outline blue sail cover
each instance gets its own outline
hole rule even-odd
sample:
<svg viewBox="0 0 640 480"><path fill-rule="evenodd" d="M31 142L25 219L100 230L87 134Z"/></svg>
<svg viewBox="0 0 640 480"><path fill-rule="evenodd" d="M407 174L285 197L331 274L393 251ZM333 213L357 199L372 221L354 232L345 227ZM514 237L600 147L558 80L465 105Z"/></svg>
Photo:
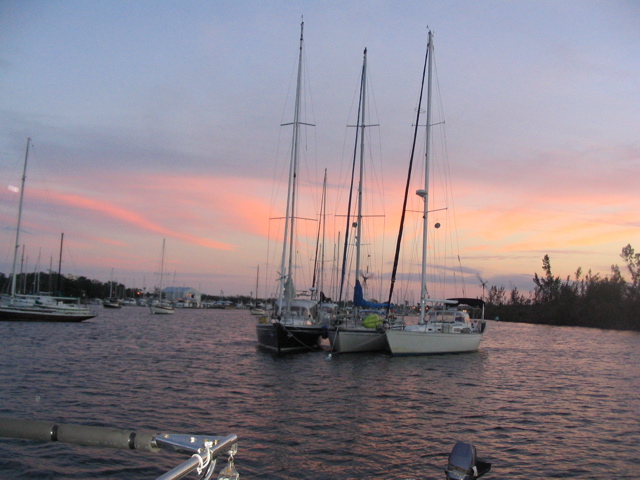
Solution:
<svg viewBox="0 0 640 480"><path fill-rule="evenodd" d="M374 309L387 308L389 302L381 303L369 302L364 299L362 286L359 280L356 280L356 284L354 288L354 298L353 302L355 307L360 307L368 309ZM393 307L393 305L390 306Z"/></svg>

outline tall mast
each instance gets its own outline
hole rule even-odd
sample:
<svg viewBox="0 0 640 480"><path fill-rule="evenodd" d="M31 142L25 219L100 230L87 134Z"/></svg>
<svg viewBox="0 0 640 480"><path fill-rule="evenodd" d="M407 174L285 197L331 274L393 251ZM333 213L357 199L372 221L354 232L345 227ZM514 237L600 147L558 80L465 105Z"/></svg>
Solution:
<svg viewBox="0 0 640 480"><path fill-rule="evenodd" d="M428 71L427 94L426 125L425 154L425 180L424 189L416 192L424 200L423 213L423 231L422 254L421 288L420 307L420 323L424 322L426 307L426 300L428 295L426 282L428 229L428 198L430 162L430 142L431 120L431 108L432 100L431 96L432 86L432 70L433 48L432 32L429 30L428 39Z"/></svg>
<svg viewBox="0 0 640 480"><path fill-rule="evenodd" d="M18 252L20 245L19 241L20 237L21 221L26 175L28 155L29 151L29 145L31 141L29 136L27 141L25 157L21 184L19 205L17 226L12 271L11 296L11 302L13 303L16 291L16 269Z"/></svg>
<svg viewBox="0 0 640 480"><path fill-rule="evenodd" d="M352 165L350 189L347 210L345 236L343 251L343 256L339 292L339 303L341 303L346 274L349 245L349 232L351 228L351 218L352 198L359 138L360 136L360 151L358 179L356 226L356 259L355 282L357 283L359 275L360 263L360 244L362 216L363 164L364 166L364 130L366 126L365 121L366 77L366 69L367 49L365 48L363 55L363 63L361 75L361 82L358 107L356 128L361 131L356 131Z"/></svg>
<svg viewBox="0 0 640 480"><path fill-rule="evenodd" d="M287 201L285 227L281 265L281 273L279 297L280 310L282 314L285 285L288 281L293 286L292 270L293 266L293 244L295 236L294 230L295 216L295 209L299 148L300 106L302 70L303 40L303 34L304 22L301 22L301 29L299 49L296 92L294 114L292 142ZM289 302L287 298L285 311L289 311Z"/></svg>
<svg viewBox="0 0 640 480"><path fill-rule="evenodd" d="M366 84L367 50L365 47L363 57L363 61L361 85L361 115L359 120L360 134L360 152L359 167L358 204L356 237L356 266L355 268L356 284L359 279L361 259L362 219L362 207L364 168L364 148L365 132ZM354 311L356 313L357 307Z"/></svg>
<svg viewBox="0 0 640 480"><path fill-rule="evenodd" d="M322 235L321 258L321 270L319 282L319 290L322 294L324 287L324 276L325 254L326 230L326 190L327 174L327 170L325 167L325 172L323 186L323 195L322 208L323 212L322 217Z"/></svg>
<svg viewBox="0 0 640 480"><path fill-rule="evenodd" d="M413 165L418 133L422 102L424 90L424 83L427 72L427 65L430 64L431 56L430 52L431 38L431 33L429 30L428 41L428 45L426 50L418 105L416 112L416 118L408 171L403 200L403 204L397 240L391 277L387 308L387 315L389 314L391 306L396 278L403 235L405 218L406 216L408 196L411 180Z"/></svg>
<svg viewBox="0 0 640 480"><path fill-rule="evenodd" d="M312 285L312 297L318 298L317 293L318 291L322 291L324 264L324 234L326 199L327 169L325 167L322 193L318 227L316 242L316 246L314 262ZM322 243L321 240L321 231L322 233Z"/></svg>

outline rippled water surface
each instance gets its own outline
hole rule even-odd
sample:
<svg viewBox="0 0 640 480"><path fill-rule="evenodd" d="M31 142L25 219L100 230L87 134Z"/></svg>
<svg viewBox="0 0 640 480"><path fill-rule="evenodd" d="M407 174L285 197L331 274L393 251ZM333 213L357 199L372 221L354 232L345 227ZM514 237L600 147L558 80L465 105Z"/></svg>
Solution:
<svg viewBox="0 0 640 480"><path fill-rule="evenodd" d="M448 453L458 439L475 444L481 458L494 464L485 479L613 478L640 479L640 335L636 333L490 322L480 351L471 354L422 357L393 357L383 354L330 355L321 351L278 357L257 348L253 318L243 310L179 310L172 317L152 316L144 308L126 307L119 310L101 310L98 318L79 324L0 323L0 416L189 434L239 435L239 451L235 462L242 478L285 479L442 479ZM153 454L0 438L0 479L155 478L187 459L175 454Z"/></svg>

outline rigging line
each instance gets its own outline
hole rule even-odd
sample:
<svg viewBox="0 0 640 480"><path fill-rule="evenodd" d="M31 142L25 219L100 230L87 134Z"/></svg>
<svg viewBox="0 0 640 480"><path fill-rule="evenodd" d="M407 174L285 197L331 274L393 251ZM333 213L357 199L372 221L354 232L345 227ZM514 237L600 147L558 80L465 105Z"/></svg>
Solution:
<svg viewBox="0 0 640 480"><path fill-rule="evenodd" d="M306 45L303 43L303 56L302 58L304 71L303 78L303 89L304 103L303 101L304 118L310 118L313 123L306 123L303 125L311 126L315 126L315 111L313 97L313 91L311 87L309 68L306 53ZM312 144L313 152L312 152L314 164L312 169L314 173L313 178L313 185L319 185L319 179L317 145L317 131L313 128L313 140ZM305 139L305 155L308 149L310 133L304 128L303 133ZM310 179L312 178L309 168L309 162L306 155L304 156L307 169L307 178ZM311 196L314 203L314 211L318 211L317 204L317 196Z"/></svg>
<svg viewBox="0 0 640 480"><path fill-rule="evenodd" d="M339 303L341 303L342 299L346 269L347 252L350 226L350 219L353 196L353 189L355 177L355 169L357 158L357 153L359 137L358 132L361 120L360 118L363 105L362 90L362 86L365 79L365 72L366 64L363 62L360 84L360 91L357 114L357 126L354 145L352 166L351 173L351 181L350 185L345 234L343 258L339 294ZM366 48L364 54L366 60Z"/></svg>
<svg viewBox="0 0 640 480"><path fill-rule="evenodd" d="M379 187L378 191L381 201L383 213L385 210L385 204L384 189L381 185L382 182L378 178L382 176L383 157L382 152L382 138L380 133L380 129L377 128L379 157L380 161L380 174L375 169L375 164L371 162L373 173L372 177L376 180L375 184ZM371 71L369 68L367 77L367 81L370 86L367 90L372 99L376 119L379 118L376 99L375 98L375 93L373 90L371 78ZM369 147L370 151L373 142L369 141ZM369 104L371 104L370 100Z"/></svg>
<svg viewBox="0 0 640 480"><path fill-rule="evenodd" d="M321 229L323 225L324 204L326 197L326 189L327 169L325 168L322 194L321 201L319 218L317 234L316 241L316 245L314 263L313 271L312 288L315 288L316 284L316 280L318 264L318 258L320 242L320 237Z"/></svg>
<svg viewBox="0 0 640 480"><path fill-rule="evenodd" d="M380 133L380 129L376 129L377 135L377 141L379 165L379 172L376 168L376 163L372 161L366 163L370 168L365 169L371 181L367 183L378 187L377 191L383 213L385 209L384 195L385 191L382 185L383 158L382 151L382 141ZM362 123L369 127L374 126L379 127L379 116L371 79L371 69L367 68L366 82L368 87L366 90L368 103L370 105L373 101L375 115L372 115L370 109L367 113L368 121ZM372 140L372 135L370 131L367 131L367 137L368 141L366 148L370 159L374 160L373 149L374 143ZM367 195L371 209L375 211L371 195ZM376 120L371 121L371 117L375 117Z"/></svg>
<svg viewBox="0 0 640 480"><path fill-rule="evenodd" d="M451 171L448 153L448 145L446 128L442 128L440 132L442 140L441 141L444 159L443 164L444 176L446 185L445 190L448 194L448 201L451 206L450 212L447 212L447 218L451 220L452 227L449 229L451 240L451 246L455 245L455 255L457 255L459 269L462 289L462 296L466 298L466 292L465 277L463 273L463 269L460 256L460 245L457 225L457 221L455 205L455 196L453 193L453 187ZM442 119L442 124L446 123L440 88L439 77L437 71L437 64L434 57L434 61L435 77L439 110L439 114Z"/></svg>
<svg viewBox="0 0 640 480"><path fill-rule="evenodd" d="M56 207L56 203L53 199L53 195L47 179L51 177L43 169L42 162L39 161L39 156L37 148L32 139L28 139L31 146L29 153L29 157L33 160L29 163L40 175L42 179L42 190L47 201L45 202L46 212L51 214L55 219L56 225L62 227L61 230L64 230L64 224ZM68 246L64 244L64 252L67 256L66 263L72 265L72 271L76 264L73 256L73 252L69 250ZM37 178L37 174L35 177L32 175L33 178Z"/></svg>
<svg viewBox="0 0 640 480"><path fill-rule="evenodd" d="M279 197L280 187L280 183L276 180L283 178L285 170L288 165L287 162L281 162L279 162L282 142L283 128L278 128L278 138L273 176L271 199L271 211L275 210L275 205L276 201ZM289 83L282 109L279 126L291 125L285 119L289 113L289 108L291 100L291 94L293 83L293 79L296 78L299 56L299 47L294 51L296 52L292 64L291 72L289 76ZM278 165L282 163L282 167ZM273 217L272 213L269 217Z"/></svg>
<svg viewBox="0 0 640 480"><path fill-rule="evenodd" d="M345 152L347 143L351 141L348 134L352 125L346 124L344 131L342 153L342 159L341 157L340 167L337 178L337 185L344 188L347 183L349 174L348 168L344 170L345 164ZM334 201L335 209L334 218L338 216L344 216L337 213L340 205L341 205L344 192L351 191L351 189L343 188L338 188L335 203ZM361 81L355 87L352 97L352 101L349 110L348 119L351 118L354 107L356 95L358 96L358 109L360 106L359 102L361 97L360 92ZM335 224L334 225L334 229L336 229Z"/></svg>
<svg viewBox="0 0 640 480"><path fill-rule="evenodd" d="M387 307L387 317L389 314L393 293L394 286L396 279L397 271L397 267L399 256L404 225L406 205L407 205L408 193L410 187L411 173L413 164L418 132L421 107L424 89L424 81L426 76L428 55L429 55L429 45L425 56L425 60L423 69L422 82L416 116L416 121L409 165L409 170L406 183L400 224L395 253Z"/></svg>

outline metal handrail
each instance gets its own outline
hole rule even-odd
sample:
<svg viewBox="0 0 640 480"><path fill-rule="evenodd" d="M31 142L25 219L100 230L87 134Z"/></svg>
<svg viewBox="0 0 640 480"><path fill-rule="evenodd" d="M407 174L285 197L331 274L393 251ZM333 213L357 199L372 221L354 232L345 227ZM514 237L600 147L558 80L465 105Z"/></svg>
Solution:
<svg viewBox="0 0 640 480"><path fill-rule="evenodd" d="M226 436L211 436L176 434L165 433L149 430L132 431L107 427L66 424L36 420L30 420L0 417L0 437L16 438L37 441L56 442L95 447L104 447L129 450L135 450L156 453L163 450L192 455L190 459L162 476L157 480L172 480L180 478L212 461L214 466L216 457L223 455L233 456L237 451L237 436L233 434Z"/></svg>

